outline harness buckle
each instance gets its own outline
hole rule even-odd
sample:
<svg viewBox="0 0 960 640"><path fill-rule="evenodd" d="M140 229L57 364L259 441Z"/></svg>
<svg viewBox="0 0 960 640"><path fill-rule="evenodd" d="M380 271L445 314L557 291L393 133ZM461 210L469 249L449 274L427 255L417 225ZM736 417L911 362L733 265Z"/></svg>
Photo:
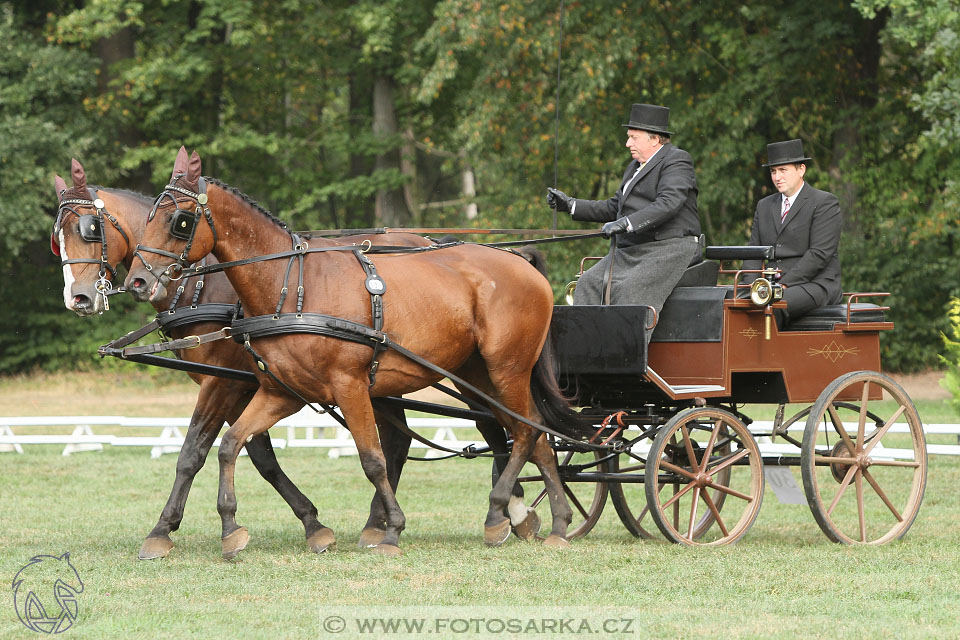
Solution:
<svg viewBox="0 0 960 640"><path fill-rule="evenodd" d="M299 242L294 246L294 251L301 253L303 253L307 251L309 247L307 240L303 240Z"/></svg>
<svg viewBox="0 0 960 640"><path fill-rule="evenodd" d="M360 243L361 251L361 252L365 254L366 253L371 249L372 245L372 244L371 240L367 239Z"/></svg>
<svg viewBox="0 0 960 640"><path fill-rule="evenodd" d="M202 343L199 336L195 335L191 335L184 337L184 340L196 340L197 344L185 347L185 349L191 349L199 347Z"/></svg>

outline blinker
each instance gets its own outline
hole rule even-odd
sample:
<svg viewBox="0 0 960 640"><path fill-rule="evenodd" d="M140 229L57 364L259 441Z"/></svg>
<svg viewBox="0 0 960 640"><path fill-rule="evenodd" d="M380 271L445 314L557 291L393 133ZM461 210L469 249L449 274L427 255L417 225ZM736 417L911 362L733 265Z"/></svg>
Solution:
<svg viewBox="0 0 960 640"><path fill-rule="evenodd" d="M178 209L174 214L171 222L170 233L173 237L183 240L189 240L192 234L196 221L195 215L191 212Z"/></svg>
<svg viewBox="0 0 960 640"><path fill-rule="evenodd" d="M103 237L100 219L95 215L81 215L78 222L80 235L83 240L87 242L103 242Z"/></svg>

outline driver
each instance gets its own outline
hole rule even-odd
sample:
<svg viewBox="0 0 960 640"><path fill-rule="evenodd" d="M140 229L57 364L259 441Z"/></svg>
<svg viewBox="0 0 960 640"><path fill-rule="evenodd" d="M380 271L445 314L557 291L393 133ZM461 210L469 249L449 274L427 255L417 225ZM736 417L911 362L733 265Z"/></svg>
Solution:
<svg viewBox="0 0 960 640"><path fill-rule="evenodd" d="M698 190L691 155L670 143L672 132L668 130L669 107L645 104L633 104L628 124L623 125L627 130L626 146L633 158L626 168L619 190L610 198L598 201L573 198L556 189L548 188L547 203L560 212L569 212L574 220L604 222L603 232L606 237L617 235L610 304L650 305L659 312L686 268L700 256L699 236L701 232L697 209ZM605 275L609 270L609 254L579 278L574 297L574 304L601 304ZM646 336L648 343L651 331Z"/></svg>

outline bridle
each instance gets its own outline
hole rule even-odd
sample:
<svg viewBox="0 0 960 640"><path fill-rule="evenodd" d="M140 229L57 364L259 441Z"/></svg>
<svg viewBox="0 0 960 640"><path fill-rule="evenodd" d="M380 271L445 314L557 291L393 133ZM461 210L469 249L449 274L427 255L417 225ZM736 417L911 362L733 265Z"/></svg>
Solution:
<svg viewBox="0 0 960 640"><path fill-rule="evenodd" d="M72 258L61 261L61 266L72 264L95 264L99 266L98 279L95 285L98 295L103 298L103 310L109 310L108 298L113 287L111 280L117 277L116 266L109 263L107 240L104 230L104 217L114 226L129 246L130 240L117 219L106 211L104 203L94 188L87 188L91 199L75 198L60 200L51 238L51 249L55 255L60 256L60 248L57 238L68 215L72 214L78 217L79 232L81 239L88 243L101 242L101 259L85 258ZM76 207L94 207L96 214L81 214ZM109 271L112 279L107 279L106 275Z"/></svg>
<svg viewBox="0 0 960 640"><path fill-rule="evenodd" d="M176 281L183 277L183 271L191 265L187 258L193 244L198 223L202 216L205 217L213 235L214 246L218 239L211 212L207 206L206 181L201 176L198 180L198 191L196 192L180 187L176 183L185 174L176 174L157 198L147 220L148 223L153 220L161 203L166 199L171 200L176 208L170 226L170 235L177 239L187 241L183 251L179 254L161 249L138 244L133 255L139 258L147 271L153 274L155 268L145 258L142 252L173 258L175 262L168 265L159 275L154 274L157 279L165 275L171 280ZM193 211L180 208L181 203L176 194L182 194L192 199L195 204Z"/></svg>

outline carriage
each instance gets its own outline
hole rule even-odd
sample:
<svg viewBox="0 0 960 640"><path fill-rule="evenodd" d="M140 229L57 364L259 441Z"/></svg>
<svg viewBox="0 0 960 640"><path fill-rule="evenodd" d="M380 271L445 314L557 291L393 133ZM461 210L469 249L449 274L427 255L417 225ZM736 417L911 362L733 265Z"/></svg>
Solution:
<svg viewBox="0 0 960 640"><path fill-rule="evenodd" d="M883 543L903 536L914 521L925 490L926 453L921 421L909 397L895 381L880 373L879 333L894 328L883 315L889 309L868 301L888 293L851 293L842 304L821 307L781 328L773 313L787 304L778 300L774 271L764 271L749 285L742 283L749 271L721 269L722 260L772 260L773 247L706 247L703 262L689 267L657 318L652 308L640 306L556 306L552 328L564 384L578 395L582 419L597 426L595 442L617 443L611 452L587 451L573 443L556 441L562 479L580 518L569 535L585 535L597 521L609 496L626 528L636 536L651 537L657 528L669 541L691 545L732 543L745 534L761 509L766 469L787 484L795 481L777 467L800 467L805 498L819 526L830 540L845 543ZM774 418L767 427L751 429L752 420L741 412L743 404L776 406ZM784 414L789 404L808 405L790 417ZM649 346L638 327L654 327ZM717 285L720 274L734 281L730 285Z"/></svg>
<svg viewBox="0 0 960 640"><path fill-rule="evenodd" d="M510 425L514 437L509 463L498 457L495 471L504 473L492 492L484 541L497 545L524 524L529 538L538 529L530 518L548 496L555 530L545 541L559 546L593 528L609 498L630 533L650 538L657 528L670 541L691 546L734 543L747 532L759 513L767 474L795 485L790 467L799 467L807 503L828 539L845 543L881 543L904 536L916 517L925 488L926 456L922 425L912 402L894 381L880 373L879 333L893 328L873 299L887 294L849 293L844 304L820 308L784 327L777 324L776 310L785 306L775 272L764 265L746 285L747 271L722 269L722 260L772 260L772 247L705 247L703 260L689 268L659 314L644 306L553 306L546 281L507 253L458 242L434 246L420 238L403 248L320 241L313 248L238 191L214 181L210 199L196 161L181 150L170 184L153 205L131 203L127 228L146 235L132 242L95 192L88 201L81 168L73 170L76 199L63 200L55 229L60 243L74 227L87 251L101 256L62 261L101 264L98 281L87 276L90 297L108 297L110 265L123 260L133 292L158 306L166 285L181 281L170 308L157 319L175 339L141 348L128 346L147 333L146 327L100 349L102 354L179 368L203 376L239 381L235 406L219 402L216 414L198 404L188 437L189 452L162 518L141 549L141 558L165 556L173 545L168 534L178 526L189 485L227 414L231 424L220 446L221 488L218 504L223 522L223 557L236 557L249 538L233 519L232 464L243 445L260 451L269 474L280 473L265 431L279 418L310 401L311 384L325 385L324 373L304 367L301 334L313 334L325 351L311 361L347 363L351 388L337 398L345 427L351 420L365 470L378 489L367 526L372 546L393 554L404 522L393 495L402 464L382 472L370 453L379 451L368 397L380 390L372 410L411 409ZM504 300L483 312L514 335L512 344L491 333L501 352L482 354L515 368L522 349L527 359L511 378L478 360L463 360L478 338L463 333L470 307L439 312L459 286L474 287L466 298L491 285ZM390 392L418 375L422 386L447 375L461 390L447 392L468 404L468 409L414 401ZM321 551L333 545L332 533L316 520L317 509L285 479L277 487L304 524L310 548ZM228 298L211 305L203 276L267 261L278 263L256 281L234 282ZM577 406L549 416L549 396L536 409L544 424L531 422L529 398L536 384L556 385L556 378ZM330 288L315 299L347 306L338 313L317 313L304 306L304 282ZM530 509L516 518L509 492L542 484L555 490L538 492ZM497 392L510 407L438 364L444 357ZM385 317L404 336L432 350L427 360L382 331ZM776 406L770 426L755 424L742 412L746 403ZM310 256L350 273L348 282L310 274ZM530 384L547 369L539 345L547 334L558 365L547 383ZM234 346L229 357L248 366L242 371L202 352L216 344ZM434 290L410 289L412 304L397 285L416 275L415 264ZM404 314L383 305L385 287L397 291L391 299L414 305ZM123 252L108 248L106 218L123 238ZM64 206L74 207L81 227L61 225ZM413 310L435 304L428 332ZM213 265L199 259L224 244L236 255L217 254ZM299 264L297 295L287 298L293 265ZM182 361L150 355L162 349L181 349ZM534 459L540 475L520 475L520 464ZM195 291L177 307L186 282L195 275ZM86 209L89 223L99 230L88 237L81 233ZM488 452L473 448L458 453L472 458ZM388 254L428 255L416 262ZM498 428L483 433L496 448ZM788 418L786 406L807 406ZM547 417L573 421L563 429ZM400 321L409 319L414 327L403 334ZM525 334L516 324L534 318ZM204 323L218 330L197 336ZM481 262L486 276L471 278ZM279 302L264 292L275 286ZM386 417L400 431L403 420ZM183 188L184 176L199 187ZM654 329L648 346L644 330Z"/></svg>

